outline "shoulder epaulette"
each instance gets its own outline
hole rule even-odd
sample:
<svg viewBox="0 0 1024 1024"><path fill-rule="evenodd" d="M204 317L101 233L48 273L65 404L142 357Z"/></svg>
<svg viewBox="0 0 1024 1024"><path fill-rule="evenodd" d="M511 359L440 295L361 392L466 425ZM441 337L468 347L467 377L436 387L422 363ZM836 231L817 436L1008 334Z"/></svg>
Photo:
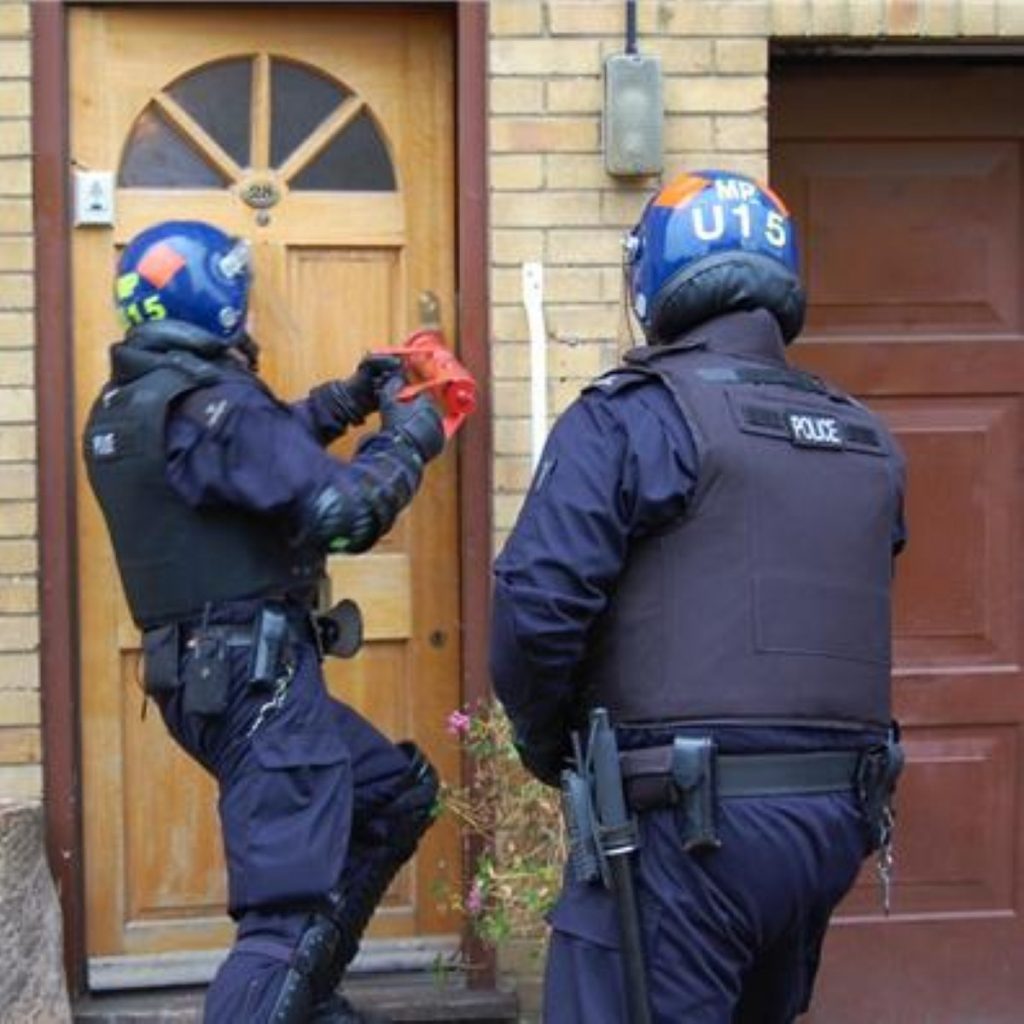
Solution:
<svg viewBox="0 0 1024 1024"><path fill-rule="evenodd" d="M631 366L621 366L605 372L588 383L582 390L584 394L595 391L608 395L620 393L629 388L640 384L651 379L653 375L645 369Z"/></svg>

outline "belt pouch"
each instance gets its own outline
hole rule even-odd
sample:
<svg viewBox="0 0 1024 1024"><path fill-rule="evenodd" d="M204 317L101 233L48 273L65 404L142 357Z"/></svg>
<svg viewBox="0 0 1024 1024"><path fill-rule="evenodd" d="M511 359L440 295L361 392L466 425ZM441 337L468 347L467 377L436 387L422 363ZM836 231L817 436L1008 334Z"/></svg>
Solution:
<svg viewBox="0 0 1024 1024"><path fill-rule="evenodd" d="M273 606L266 606L261 611L256 621L249 670L249 682L252 687L268 689L273 687L279 678L284 664L289 633L288 617L283 609Z"/></svg>
<svg viewBox="0 0 1024 1024"><path fill-rule="evenodd" d="M716 826L716 805L717 789L715 775L715 744L710 738L676 737L673 742L671 773L679 794L683 822L682 831L683 847L686 852L706 848L717 848L721 845Z"/></svg>
<svg viewBox="0 0 1024 1024"><path fill-rule="evenodd" d="M183 712L211 716L223 713L227 706L231 671L227 641L223 633L213 630L197 632L190 642L190 650L185 662L182 675L185 688L183 703Z"/></svg>
<svg viewBox="0 0 1024 1024"><path fill-rule="evenodd" d="M561 792L563 816L568 840L571 870L576 882L589 884L601 879L601 869L595 833L591 804L590 787L584 777L577 772L566 769L561 773Z"/></svg>
<svg viewBox="0 0 1024 1024"><path fill-rule="evenodd" d="M861 755L856 771L856 789L862 811L870 827L873 844L877 849L884 841L886 827L891 826L892 802L896 785L904 765L904 752L897 739L891 738L885 745L868 749Z"/></svg>
<svg viewBox="0 0 1024 1024"><path fill-rule="evenodd" d="M165 625L146 630L142 638L144 664L143 669L143 681L146 694L152 696L173 691L180 687L181 679L179 674L180 640L179 626L175 623Z"/></svg>

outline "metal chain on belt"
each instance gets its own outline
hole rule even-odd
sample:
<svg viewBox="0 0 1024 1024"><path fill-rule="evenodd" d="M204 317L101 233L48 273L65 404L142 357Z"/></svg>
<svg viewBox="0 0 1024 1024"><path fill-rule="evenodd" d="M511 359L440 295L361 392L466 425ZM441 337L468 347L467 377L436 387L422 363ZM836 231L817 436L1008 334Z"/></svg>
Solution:
<svg viewBox="0 0 1024 1024"><path fill-rule="evenodd" d="M883 808L881 825L880 842L876 865L876 871L881 889L884 915L889 917L891 906L891 896L892 872L894 863L893 832L895 821L891 808L887 807Z"/></svg>
<svg viewBox="0 0 1024 1024"><path fill-rule="evenodd" d="M271 697L259 707L256 717L246 734L247 738L251 737L263 724L267 718L282 706L286 698L288 690L295 674L295 665L289 662L284 667L280 675L275 682Z"/></svg>

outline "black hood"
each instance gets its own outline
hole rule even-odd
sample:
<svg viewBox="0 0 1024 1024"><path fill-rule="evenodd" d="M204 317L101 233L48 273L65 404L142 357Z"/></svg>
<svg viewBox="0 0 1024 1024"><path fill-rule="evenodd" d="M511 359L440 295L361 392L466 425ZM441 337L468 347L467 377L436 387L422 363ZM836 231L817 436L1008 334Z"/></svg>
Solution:
<svg viewBox="0 0 1024 1024"><path fill-rule="evenodd" d="M166 365L170 361L196 374L204 364L215 364L221 367L243 369L243 365L230 354L231 348L238 346L237 342L227 345L224 340L194 325L178 320L149 321L132 328L123 341L112 346L110 351L112 378L115 382L124 383Z"/></svg>

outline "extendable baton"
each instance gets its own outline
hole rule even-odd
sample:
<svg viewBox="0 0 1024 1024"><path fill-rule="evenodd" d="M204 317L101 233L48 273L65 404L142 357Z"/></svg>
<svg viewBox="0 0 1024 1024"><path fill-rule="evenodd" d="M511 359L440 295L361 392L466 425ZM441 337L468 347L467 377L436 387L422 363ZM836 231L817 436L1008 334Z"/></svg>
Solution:
<svg viewBox="0 0 1024 1024"><path fill-rule="evenodd" d="M641 927L632 868L632 858L639 844L636 821L627 814L616 739L606 708L596 708L591 711L588 757L593 770L595 809L600 846L608 867L611 885L618 907L629 1024L651 1024L651 1020Z"/></svg>

